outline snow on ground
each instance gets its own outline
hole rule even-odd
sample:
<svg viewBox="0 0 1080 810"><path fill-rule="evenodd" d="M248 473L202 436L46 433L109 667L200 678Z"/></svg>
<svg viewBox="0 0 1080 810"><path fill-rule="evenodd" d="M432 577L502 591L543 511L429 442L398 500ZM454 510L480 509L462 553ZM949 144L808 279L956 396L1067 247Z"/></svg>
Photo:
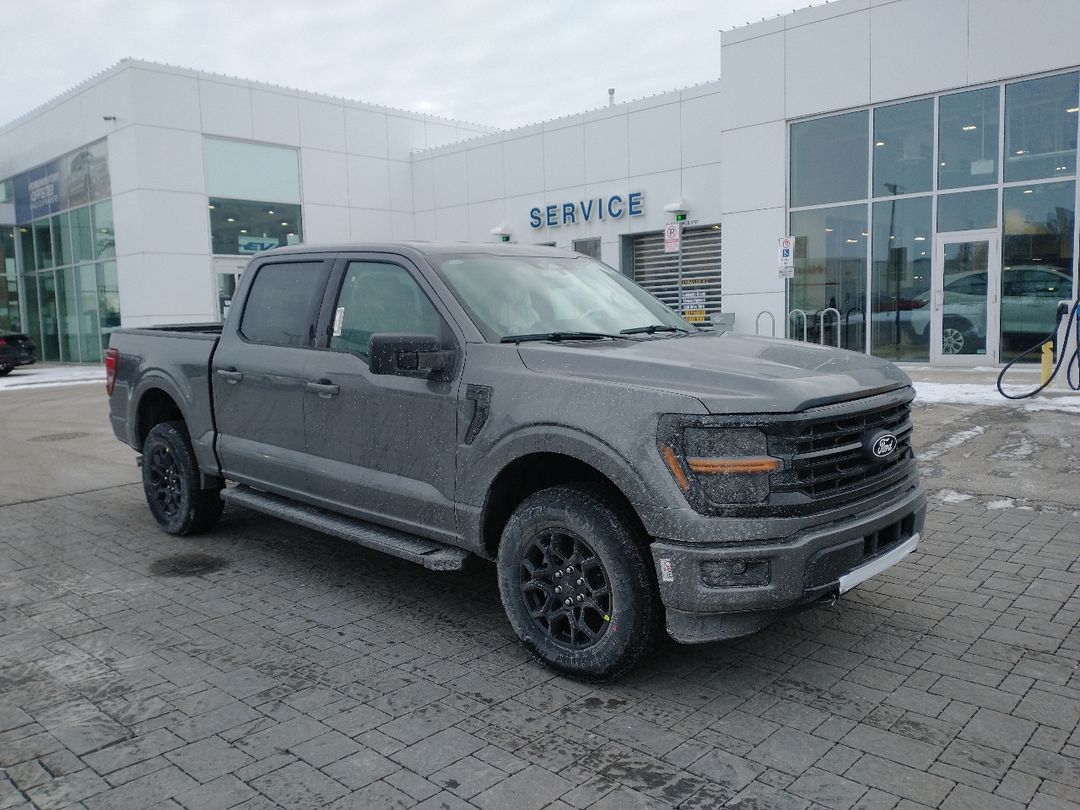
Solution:
<svg viewBox="0 0 1080 810"><path fill-rule="evenodd" d="M924 461L930 460L939 457L985 432L985 428L981 426L975 426L967 430L959 431L932 445L919 453L919 458Z"/></svg>
<svg viewBox="0 0 1080 810"><path fill-rule="evenodd" d="M1053 410L1080 415L1080 392L1066 391L1052 388L1040 395L1030 399L1010 400L1001 396L994 384L948 383L921 381L916 380L914 384L916 391L916 403L928 404L935 403L950 403L983 406L1015 406L1032 411ZM1007 384L1003 387L1007 394L1014 396L1033 390L1037 385L1037 381L1028 386Z"/></svg>
<svg viewBox="0 0 1080 810"><path fill-rule="evenodd" d="M0 392L7 390L22 390L34 388L47 388L79 384L100 384L104 388L105 376L104 366L96 365L34 365L18 367L6 376L0 378Z"/></svg>
<svg viewBox="0 0 1080 810"><path fill-rule="evenodd" d="M948 488L937 493L937 495L944 503L959 503L970 500L974 497L972 494L960 492Z"/></svg>

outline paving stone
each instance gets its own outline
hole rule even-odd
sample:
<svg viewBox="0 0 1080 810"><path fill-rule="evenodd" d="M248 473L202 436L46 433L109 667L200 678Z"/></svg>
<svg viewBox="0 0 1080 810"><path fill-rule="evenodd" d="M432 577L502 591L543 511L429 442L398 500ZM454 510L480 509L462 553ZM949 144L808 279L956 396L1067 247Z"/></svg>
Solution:
<svg viewBox="0 0 1080 810"><path fill-rule="evenodd" d="M390 758L420 775L427 776L467 756L484 747L484 743L476 737L454 728L449 728L437 732L431 736L391 755Z"/></svg>
<svg viewBox="0 0 1080 810"><path fill-rule="evenodd" d="M472 801L476 805L484 810L502 810L513 807L517 810L537 810L549 804L572 788L573 784L559 776L537 766L530 765L507 779L477 795Z"/></svg>
<svg viewBox="0 0 1080 810"><path fill-rule="evenodd" d="M844 775L847 778L895 795L935 807L947 796L954 786L952 781L931 775L910 767L868 754L860 758Z"/></svg>
<svg viewBox="0 0 1080 810"><path fill-rule="evenodd" d="M179 767L186 773L200 782L211 782L252 762L253 758L237 748L216 737L211 737L168 752L164 757Z"/></svg>
<svg viewBox="0 0 1080 810"><path fill-rule="evenodd" d="M796 776L801 774L829 750L834 746L830 742L816 738L804 732L782 726L768 738L749 753L746 758Z"/></svg>
<svg viewBox="0 0 1080 810"><path fill-rule="evenodd" d="M82 801L88 810L141 810L192 790L198 786L197 782L174 766L170 766L102 793L98 793Z"/></svg>
<svg viewBox="0 0 1080 810"><path fill-rule="evenodd" d="M850 748L871 753L915 768L926 769L933 763L941 751L939 747L917 741L907 737L864 724L859 724L843 738L842 742Z"/></svg>
<svg viewBox="0 0 1080 810"><path fill-rule="evenodd" d="M865 786L823 770L811 768L788 787L787 791L819 805L837 810L850 810L867 791Z"/></svg>
<svg viewBox="0 0 1080 810"><path fill-rule="evenodd" d="M1024 805L1014 801L963 785L958 785L941 805L941 810L1023 810Z"/></svg>
<svg viewBox="0 0 1080 810"><path fill-rule="evenodd" d="M363 749L362 745L337 731L331 731L290 748L290 752L317 768L322 767Z"/></svg>
<svg viewBox="0 0 1080 810"><path fill-rule="evenodd" d="M294 762L286 766L252 780L251 785L271 800L292 810L318 810L348 793L348 789L338 782L306 763Z"/></svg>
<svg viewBox="0 0 1080 810"><path fill-rule="evenodd" d="M983 745L1014 753L1021 751L1037 727L1037 723L981 707L963 729L960 736Z"/></svg>
<svg viewBox="0 0 1080 810"><path fill-rule="evenodd" d="M372 750L366 748L324 767L322 771L352 789L359 789L398 770L401 766Z"/></svg>

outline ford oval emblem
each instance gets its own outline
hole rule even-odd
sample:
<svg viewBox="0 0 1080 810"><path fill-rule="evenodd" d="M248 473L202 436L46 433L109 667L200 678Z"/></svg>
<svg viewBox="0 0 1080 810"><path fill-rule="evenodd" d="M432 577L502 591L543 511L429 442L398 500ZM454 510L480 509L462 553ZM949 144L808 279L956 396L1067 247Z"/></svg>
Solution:
<svg viewBox="0 0 1080 810"><path fill-rule="evenodd" d="M873 459L880 460L884 460L893 454L898 449L898 440L895 434L884 431L876 431L867 435L864 441L864 448Z"/></svg>

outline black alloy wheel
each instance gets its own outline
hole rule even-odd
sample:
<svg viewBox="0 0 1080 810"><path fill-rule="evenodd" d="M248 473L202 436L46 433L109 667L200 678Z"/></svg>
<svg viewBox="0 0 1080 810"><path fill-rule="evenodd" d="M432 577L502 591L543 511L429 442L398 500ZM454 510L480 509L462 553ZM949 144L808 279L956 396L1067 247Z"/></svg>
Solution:
<svg viewBox="0 0 1080 810"><path fill-rule="evenodd" d="M632 510L610 490L585 482L557 486L534 493L520 503L503 529L497 559L500 596L509 621L526 648L543 664L561 674L591 682L611 680L633 668L654 645L662 630L663 610L645 534Z"/></svg>
<svg viewBox="0 0 1080 810"><path fill-rule="evenodd" d="M172 421L156 424L148 433L143 445L143 486L148 506L153 516L164 531L177 535L188 535L207 530L217 522L223 510L223 503L219 496L224 482L214 481L209 488L205 488L190 440L183 422Z"/></svg>
<svg viewBox="0 0 1080 810"><path fill-rule="evenodd" d="M612 592L607 571L593 549L580 537L562 531L552 531L540 534L534 539L521 560L521 592L531 615L539 629L556 642L575 650L587 648L602 638L609 625L612 608Z"/></svg>
<svg viewBox="0 0 1080 810"><path fill-rule="evenodd" d="M169 521L175 520L183 506L183 497L181 475L178 465L170 447L166 445L159 445L154 447L149 459L144 458L144 464L149 464L149 483L148 495L154 498L162 515Z"/></svg>

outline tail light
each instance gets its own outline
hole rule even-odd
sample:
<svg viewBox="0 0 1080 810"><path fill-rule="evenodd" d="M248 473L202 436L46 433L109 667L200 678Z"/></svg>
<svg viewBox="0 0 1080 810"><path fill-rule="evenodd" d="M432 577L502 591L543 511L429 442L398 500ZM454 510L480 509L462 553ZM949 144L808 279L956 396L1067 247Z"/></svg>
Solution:
<svg viewBox="0 0 1080 810"><path fill-rule="evenodd" d="M0 345L7 345L7 340L4 336L0 336Z"/></svg>
<svg viewBox="0 0 1080 810"><path fill-rule="evenodd" d="M106 378L106 394L111 397L115 386L117 372L119 361L119 351L115 348L108 348L106 352L105 362Z"/></svg>

